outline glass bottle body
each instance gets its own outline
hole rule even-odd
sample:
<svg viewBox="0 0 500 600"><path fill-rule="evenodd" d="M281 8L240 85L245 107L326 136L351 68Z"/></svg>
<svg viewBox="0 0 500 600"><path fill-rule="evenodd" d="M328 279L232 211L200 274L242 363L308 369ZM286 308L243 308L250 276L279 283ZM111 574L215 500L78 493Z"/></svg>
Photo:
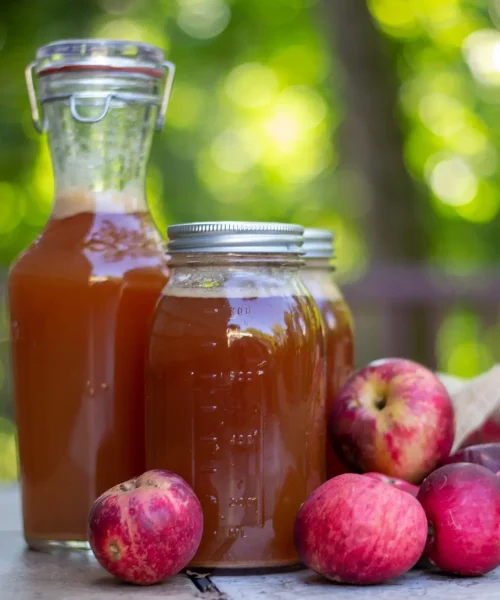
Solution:
<svg viewBox="0 0 500 600"><path fill-rule="evenodd" d="M75 119L69 97L46 104L45 109L56 187L53 211L43 231L11 268L8 287L13 361L13 374L23 505L24 533L30 547L41 550L87 548L87 514L96 497L110 487L144 471L144 361L150 317L161 290L168 278L164 246L149 214L144 193L144 177L157 108L113 100L104 119L90 123ZM81 73L56 73L43 84L57 92L73 90L80 83ZM79 114L89 118L103 109L91 100L78 107ZM107 75L91 79L109 85ZM120 77L114 77L114 85L120 88Z"/></svg>
<svg viewBox="0 0 500 600"><path fill-rule="evenodd" d="M173 262L171 278L156 308L148 359L146 418L148 468L166 468L177 472L192 485L203 506L205 523L202 543L191 564L191 568L244 569L290 567L298 563L293 541L293 524L300 505L324 479L325 405L323 378L324 365L320 315L299 278L297 266L286 266L277 259L262 265L256 258L214 257L208 263Z"/></svg>
<svg viewBox="0 0 500 600"><path fill-rule="evenodd" d="M306 258L306 265L302 272L302 279L315 301L320 311L322 317L325 345L326 369L326 404L328 413L341 387L352 372L354 367L354 331L352 315L346 302L333 276L334 272L329 260L325 258ZM328 442L327 443L327 456L326 467L327 479L347 471L336 455Z"/></svg>

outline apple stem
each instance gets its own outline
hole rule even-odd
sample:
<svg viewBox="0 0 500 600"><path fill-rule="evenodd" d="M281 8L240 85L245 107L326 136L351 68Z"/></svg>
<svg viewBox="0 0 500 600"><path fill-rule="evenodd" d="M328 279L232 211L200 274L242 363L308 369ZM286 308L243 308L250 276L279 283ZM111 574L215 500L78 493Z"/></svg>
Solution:
<svg viewBox="0 0 500 600"><path fill-rule="evenodd" d="M136 481L135 479L123 483L119 485L120 491L125 492L129 491L136 488Z"/></svg>

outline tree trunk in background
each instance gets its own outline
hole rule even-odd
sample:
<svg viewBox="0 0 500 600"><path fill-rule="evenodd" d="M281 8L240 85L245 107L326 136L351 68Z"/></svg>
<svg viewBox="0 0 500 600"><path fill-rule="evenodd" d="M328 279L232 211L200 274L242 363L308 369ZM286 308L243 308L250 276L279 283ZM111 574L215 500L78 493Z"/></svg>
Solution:
<svg viewBox="0 0 500 600"><path fill-rule="evenodd" d="M369 245L371 268L376 270L378 264L405 263L419 263L425 260L426 241L421 212L422 204L414 183L406 170L403 158L403 138L397 116L398 83L394 68L384 51L384 39L374 24L364 0L324 0L335 53L335 61L340 63L341 77L340 87L345 113L338 140L341 173L355 173L362 182L363 205L369 206L363 225L363 234ZM401 314L394 314L389 302L386 308L389 331L381 334L395 336L390 345L392 353L403 354L434 366L434 332L425 311L419 307ZM363 280L352 289L358 297L363 295ZM360 358L364 354L361 347Z"/></svg>

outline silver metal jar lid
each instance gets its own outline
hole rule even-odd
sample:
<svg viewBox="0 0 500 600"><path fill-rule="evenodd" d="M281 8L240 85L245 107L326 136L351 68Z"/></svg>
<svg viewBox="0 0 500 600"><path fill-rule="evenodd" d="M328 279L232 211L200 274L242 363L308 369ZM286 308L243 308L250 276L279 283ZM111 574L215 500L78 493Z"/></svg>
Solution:
<svg viewBox="0 0 500 600"><path fill-rule="evenodd" d="M303 249L305 254L305 258L334 258L334 233L328 230L310 228L306 228L304 231L304 240Z"/></svg>
<svg viewBox="0 0 500 600"><path fill-rule="evenodd" d="M173 63L164 60L164 51L154 46L137 42L106 39L74 39L57 41L41 47L37 50L36 59L26 68L25 73L34 126L40 133L45 130L46 124L43 114L43 104L58 100L69 100L73 117L82 122L92 123L102 120L106 115L113 100L155 105L159 107L156 125L157 129L162 128L172 87L175 70ZM34 83L34 75L41 80L54 76L59 78L69 74L80 79L73 93L60 94L46 91L44 85L37 90ZM151 80L164 80L163 92L159 87L157 93L142 93L131 91L120 91L112 80L113 76L123 78ZM102 114L93 119L79 117L75 104L80 100L92 100L101 103L103 107ZM108 85L101 80L104 76L108 77Z"/></svg>
<svg viewBox="0 0 500 600"><path fill-rule="evenodd" d="M169 240L167 253L171 254L180 253L196 253L289 254L302 255L303 226L266 222L220 221L218 222L202 222L174 225L167 228Z"/></svg>

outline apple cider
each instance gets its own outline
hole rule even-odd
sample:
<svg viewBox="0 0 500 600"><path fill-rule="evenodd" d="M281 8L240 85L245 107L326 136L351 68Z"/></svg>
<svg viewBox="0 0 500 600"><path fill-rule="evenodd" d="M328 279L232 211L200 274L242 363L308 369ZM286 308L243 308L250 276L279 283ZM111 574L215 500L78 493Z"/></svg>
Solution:
<svg viewBox="0 0 500 600"><path fill-rule="evenodd" d="M144 407L144 366L151 316L161 291L168 279L165 247L149 213L144 193L145 169L160 99L163 52L150 46L135 45L135 57L128 42L84 41L59 42L40 49L35 67L44 115L36 124L42 129L47 127L56 183L55 199L50 219L34 243L21 255L11 269L8 286L11 329L14 392L17 423L25 539L30 547L42 550L87 548L87 516L94 499L108 488L145 470Z"/></svg>
<svg viewBox="0 0 500 600"><path fill-rule="evenodd" d="M305 267L302 271L302 278L321 312L325 345L326 371L326 399L328 413L341 387L353 370L354 366L354 339L353 322L350 310L340 290L333 277L333 269L331 262L333 255L333 235L330 231L315 229L305 229L304 236ZM347 471L335 454L328 441L327 443L327 461L326 465L327 479Z"/></svg>
<svg viewBox="0 0 500 600"><path fill-rule="evenodd" d="M293 525L300 505L324 479L325 414L323 345L320 314L299 278L301 227L261 223L214 223L171 227L169 250L172 272L155 311L147 368L146 432L148 468L166 468L179 474L195 489L204 511L204 535L198 552L191 563L192 568L244 569L290 567L299 563L293 540Z"/></svg>

